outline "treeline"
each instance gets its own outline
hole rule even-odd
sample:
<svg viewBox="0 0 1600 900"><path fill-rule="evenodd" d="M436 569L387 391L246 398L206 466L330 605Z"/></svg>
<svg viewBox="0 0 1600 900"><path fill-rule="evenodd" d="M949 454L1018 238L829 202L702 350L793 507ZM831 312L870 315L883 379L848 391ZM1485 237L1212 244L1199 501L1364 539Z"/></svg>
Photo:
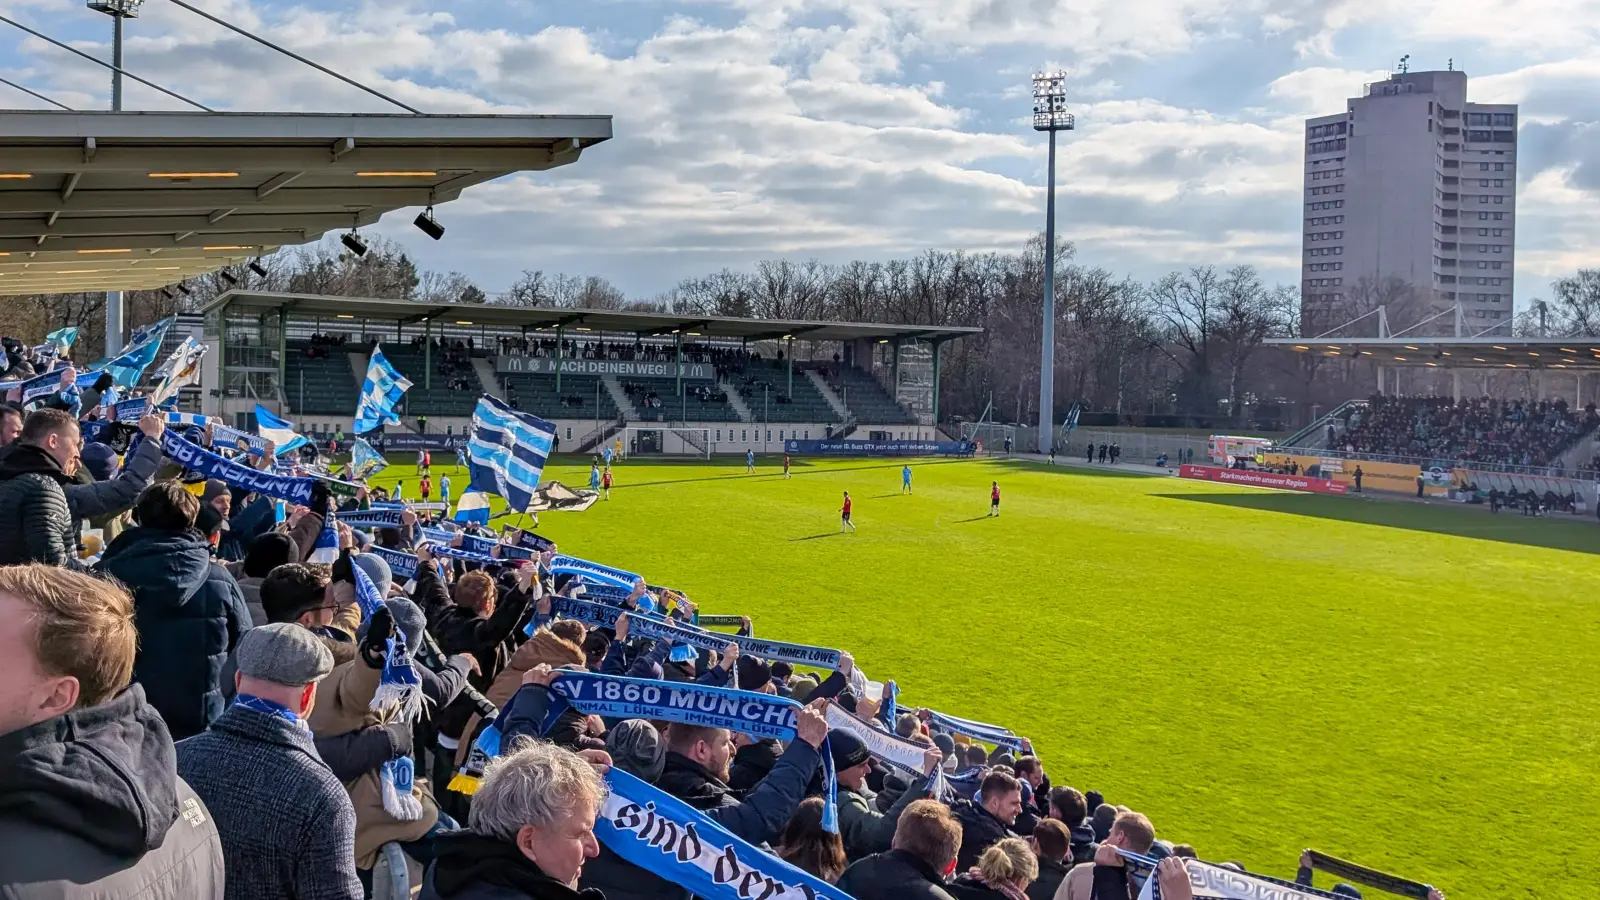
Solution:
<svg viewBox="0 0 1600 900"><path fill-rule="evenodd" d="M241 266L187 283L189 293L137 292L128 295L130 321L142 322L178 311L195 311L230 288L456 303L611 309L762 318L979 326L983 335L953 342L944 351L941 409L946 415L977 416L992 402L998 419L1028 423L1037 419L1044 257L1042 236L1014 253L925 252L909 258L830 265L813 260L765 259L746 271L728 269L682 281L651 299L631 298L604 278L527 270L505 294L489 296L463 273L420 270L398 244L378 238L359 259L330 242L283 251L265 260L265 278ZM1340 336L1376 335L1378 305L1385 307L1390 333L1420 322L1416 335L1453 333L1450 315L1426 322L1438 309L1424 293L1400 281L1358 281L1347 289L1340 307L1303 320L1296 286L1267 284L1252 266L1194 266L1145 284L1078 261L1070 244L1062 242L1057 251L1055 376L1056 420L1076 401L1090 412L1118 413L1128 422L1183 420L1201 428L1234 422L1243 427L1300 419L1291 407L1327 406L1374 389L1372 364L1264 348L1268 337L1310 337L1354 319ZM102 353L103 294L20 297L0 305L0 332L34 340L62 324L84 327L82 357ZM1600 335L1600 271L1585 271L1556 283L1545 327L1569 334ZM1408 390L1438 389L1431 376L1418 373Z"/></svg>

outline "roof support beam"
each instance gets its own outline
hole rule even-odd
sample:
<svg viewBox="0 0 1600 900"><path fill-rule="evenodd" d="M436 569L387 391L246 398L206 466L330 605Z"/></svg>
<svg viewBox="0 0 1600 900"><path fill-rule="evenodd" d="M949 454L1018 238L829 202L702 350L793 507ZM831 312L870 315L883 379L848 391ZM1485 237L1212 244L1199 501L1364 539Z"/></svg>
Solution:
<svg viewBox="0 0 1600 900"><path fill-rule="evenodd" d="M141 191L79 190L64 205L56 191L18 190L0 191L0 213L44 215L58 208L72 215L103 213L161 213L205 212L226 208L259 211L288 212L297 210L324 212L336 209L400 208L454 200L460 189L446 191L421 187L392 187L277 190L265 199L257 198L255 188L173 188ZM482 173L470 176L483 181L492 177L494 173Z"/></svg>
<svg viewBox="0 0 1600 900"><path fill-rule="evenodd" d="M81 172L72 172L66 176L60 194L60 199L64 202L68 200L76 189L81 178Z"/></svg>
<svg viewBox="0 0 1600 900"><path fill-rule="evenodd" d="M354 137L347 137L339 140L334 143L331 149L331 161L337 162L342 157L351 152L355 149L356 143Z"/></svg>
<svg viewBox="0 0 1600 900"><path fill-rule="evenodd" d="M185 231L225 232L229 231L258 233L280 231L295 233L308 230L318 233L350 227L350 213L298 215L286 214L251 214L234 211L223 228L213 228L209 215L158 215L151 217L131 217L123 216L102 218L64 217L57 222L52 233L58 236L92 237L126 235L168 235ZM0 219L0 238L33 236L38 233L37 221L18 219ZM380 210L365 210L358 217L359 226L374 224L380 217ZM60 216L60 210L52 210L51 215Z"/></svg>
<svg viewBox="0 0 1600 900"><path fill-rule="evenodd" d="M229 216L237 210L233 208L227 209L220 209L212 212L207 218L208 224L214 224Z"/></svg>
<svg viewBox="0 0 1600 900"><path fill-rule="evenodd" d="M256 199L264 199L286 185L300 178L305 173L301 172L285 172L277 175L261 185L256 189Z"/></svg>

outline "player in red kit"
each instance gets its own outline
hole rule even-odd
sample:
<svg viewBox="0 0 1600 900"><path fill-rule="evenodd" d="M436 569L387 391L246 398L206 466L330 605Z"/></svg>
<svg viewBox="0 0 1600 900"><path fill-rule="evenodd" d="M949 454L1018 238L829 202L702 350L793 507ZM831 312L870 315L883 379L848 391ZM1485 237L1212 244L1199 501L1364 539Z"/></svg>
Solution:
<svg viewBox="0 0 1600 900"><path fill-rule="evenodd" d="M855 532L856 528L851 520L852 506L852 501L847 490L843 495L843 504L841 510L841 533L843 533L847 527L851 532Z"/></svg>
<svg viewBox="0 0 1600 900"><path fill-rule="evenodd" d="M1000 502L1001 496L1000 489L997 482L992 482L991 491L991 508L989 514L992 517L998 517L1000 513Z"/></svg>

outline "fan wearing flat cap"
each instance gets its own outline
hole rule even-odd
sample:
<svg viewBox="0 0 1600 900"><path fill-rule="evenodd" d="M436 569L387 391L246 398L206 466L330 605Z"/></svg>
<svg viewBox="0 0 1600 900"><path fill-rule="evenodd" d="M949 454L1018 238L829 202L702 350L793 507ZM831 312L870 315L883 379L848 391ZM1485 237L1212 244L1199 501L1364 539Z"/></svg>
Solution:
<svg viewBox="0 0 1600 900"><path fill-rule="evenodd" d="M332 654L311 631L292 623L273 623L249 630L237 650L236 699L205 733L177 743L178 771L200 796L216 823L225 856L227 900L266 900L285 897L347 898L357 900L363 896L354 863L355 813L348 793L315 750L306 720L315 705L317 684L333 670Z"/></svg>
<svg viewBox="0 0 1600 900"><path fill-rule="evenodd" d="M835 728L828 733L838 786L838 811L840 830L847 856L851 862L890 850L900 815L913 801L930 797L930 776L939 768L943 757L939 750L930 747L924 755L923 778L903 793L887 813L879 813L874 802L875 795L866 785L866 778L873 764L871 754L862 740L850 733Z"/></svg>

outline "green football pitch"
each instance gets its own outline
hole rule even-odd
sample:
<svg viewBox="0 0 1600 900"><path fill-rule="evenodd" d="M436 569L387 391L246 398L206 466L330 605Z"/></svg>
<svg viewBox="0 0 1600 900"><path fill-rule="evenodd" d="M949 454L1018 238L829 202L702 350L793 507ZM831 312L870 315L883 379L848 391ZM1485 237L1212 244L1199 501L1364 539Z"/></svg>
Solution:
<svg viewBox="0 0 1600 900"><path fill-rule="evenodd" d="M1162 838L1194 844L1205 860L1238 860L1254 871L1292 878L1299 849L1308 847L1441 887L1453 900L1594 897L1600 852L1597 583L1600 533L1591 523L1490 515L1478 509L1284 493L1120 473L999 461L914 461L914 495L901 496L899 461L797 461L792 480L765 457L752 476L737 462L618 463L612 497L581 513L546 513L539 531L570 553L628 569L687 592L708 613L750 615L761 636L848 649L872 678L897 680L903 703L1004 725L1032 738L1053 780L1148 813ZM545 477L586 487L588 462L557 460ZM852 493L857 533L840 534L838 511L844 490ZM399 464L378 480L416 492L413 467ZM1002 516L988 518L990 481L1002 485ZM451 475L457 495L467 480L450 462L433 473Z"/></svg>

